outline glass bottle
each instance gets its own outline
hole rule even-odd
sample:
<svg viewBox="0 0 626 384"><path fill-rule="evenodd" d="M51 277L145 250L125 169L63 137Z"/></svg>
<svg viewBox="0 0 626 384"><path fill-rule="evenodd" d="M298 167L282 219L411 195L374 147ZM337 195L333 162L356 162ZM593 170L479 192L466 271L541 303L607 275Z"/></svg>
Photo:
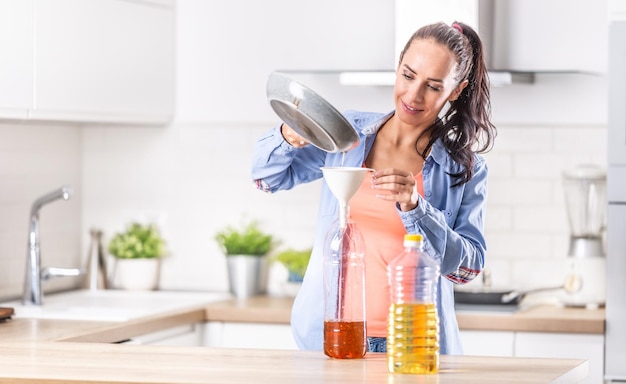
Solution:
<svg viewBox="0 0 626 384"><path fill-rule="evenodd" d="M325 291L324 334L324 353L331 358L342 359L362 358L365 354L367 349L365 311L365 291L364 240L361 232L347 213L347 221L336 219L327 232L325 240L324 257L324 287Z"/></svg>
<svg viewBox="0 0 626 384"><path fill-rule="evenodd" d="M432 374L438 373L439 361L439 320L436 302L437 290L439 275L439 262L423 251L423 236L418 234L407 234L404 238L404 251L389 263L387 268L390 286L391 302L388 319L387 352L388 372L395 373Z"/></svg>

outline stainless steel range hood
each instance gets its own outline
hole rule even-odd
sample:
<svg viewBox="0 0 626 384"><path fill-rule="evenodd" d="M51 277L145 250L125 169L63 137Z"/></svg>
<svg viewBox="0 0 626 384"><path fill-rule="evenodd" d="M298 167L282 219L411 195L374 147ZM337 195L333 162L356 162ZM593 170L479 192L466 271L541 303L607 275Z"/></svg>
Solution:
<svg viewBox="0 0 626 384"><path fill-rule="evenodd" d="M552 0L548 2L538 0L395 0L395 54L397 58L405 43L414 31L423 25L442 20L449 24L456 20L465 22L477 30L483 42L492 87L520 83L533 83L537 74L574 74L601 75L607 71L599 68L593 60L602 60L608 50L604 45L605 10L591 0ZM376 71L344 71L340 73L340 83L344 85L393 85L395 80L395 67ZM585 28L572 28L579 25L584 19Z"/></svg>
<svg viewBox="0 0 626 384"><path fill-rule="evenodd" d="M495 21L495 0L395 0L395 55L397 59L405 43L414 31L421 26L437 21L443 21L451 24L455 20L463 21L477 30L483 41L491 85L495 87L504 86L516 83L532 83L534 79L534 73L493 69ZM392 86L395 81L395 69L375 71L346 71L339 74L339 84L347 85Z"/></svg>

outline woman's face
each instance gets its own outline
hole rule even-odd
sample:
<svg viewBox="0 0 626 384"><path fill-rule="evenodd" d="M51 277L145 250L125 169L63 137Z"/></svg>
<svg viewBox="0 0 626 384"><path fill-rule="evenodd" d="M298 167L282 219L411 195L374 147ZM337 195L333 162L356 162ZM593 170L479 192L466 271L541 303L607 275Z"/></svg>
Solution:
<svg viewBox="0 0 626 384"><path fill-rule="evenodd" d="M456 64L453 54L444 46L439 44L432 40L414 40L406 51L397 69L394 90L394 98L396 114L403 123L424 128L431 125L435 121L446 102L455 100L465 86L466 82L457 87L454 79Z"/></svg>

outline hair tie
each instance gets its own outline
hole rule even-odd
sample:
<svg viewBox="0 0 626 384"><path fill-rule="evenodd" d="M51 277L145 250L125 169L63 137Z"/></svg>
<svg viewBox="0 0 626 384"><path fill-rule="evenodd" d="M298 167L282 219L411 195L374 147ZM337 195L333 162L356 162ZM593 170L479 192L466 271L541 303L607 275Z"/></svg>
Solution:
<svg viewBox="0 0 626 384"><path fill-rule="evenodd" d="M451 27L457 30L462 34L463 34L463 30L461 26L457 23L455 22L451 24Z"/></svg>

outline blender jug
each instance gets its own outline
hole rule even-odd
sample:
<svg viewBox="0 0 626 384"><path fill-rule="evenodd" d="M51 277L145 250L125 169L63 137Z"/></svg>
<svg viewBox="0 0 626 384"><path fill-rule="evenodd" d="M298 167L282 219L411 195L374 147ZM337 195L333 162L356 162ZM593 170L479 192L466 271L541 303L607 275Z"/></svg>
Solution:
<svg viewBox="0 0 626 384"><path fill-rule="evenodd" d="M562 301L566 306L583 307L590 309L599 307L604 305L606 294L605 285L606 265L604 239L606 207L607 203L606 188L606 171L596 166L585 165L577 167L563 173L563 182L567 212L570 229L570 241L568 254L570 267L567 279L574 279L580 282L580 288L574 292L567 292Z"/></svg>
<svg viewBox="0 0 626 384"><path fill-rule="evenodd" d="M570 229L570 242L568 255L572 257L601 257L605 256L603 240L606 206L606 172L601 168L589 165L585 165L563 172L563 183L565 194L565 199Z"/></svg>

